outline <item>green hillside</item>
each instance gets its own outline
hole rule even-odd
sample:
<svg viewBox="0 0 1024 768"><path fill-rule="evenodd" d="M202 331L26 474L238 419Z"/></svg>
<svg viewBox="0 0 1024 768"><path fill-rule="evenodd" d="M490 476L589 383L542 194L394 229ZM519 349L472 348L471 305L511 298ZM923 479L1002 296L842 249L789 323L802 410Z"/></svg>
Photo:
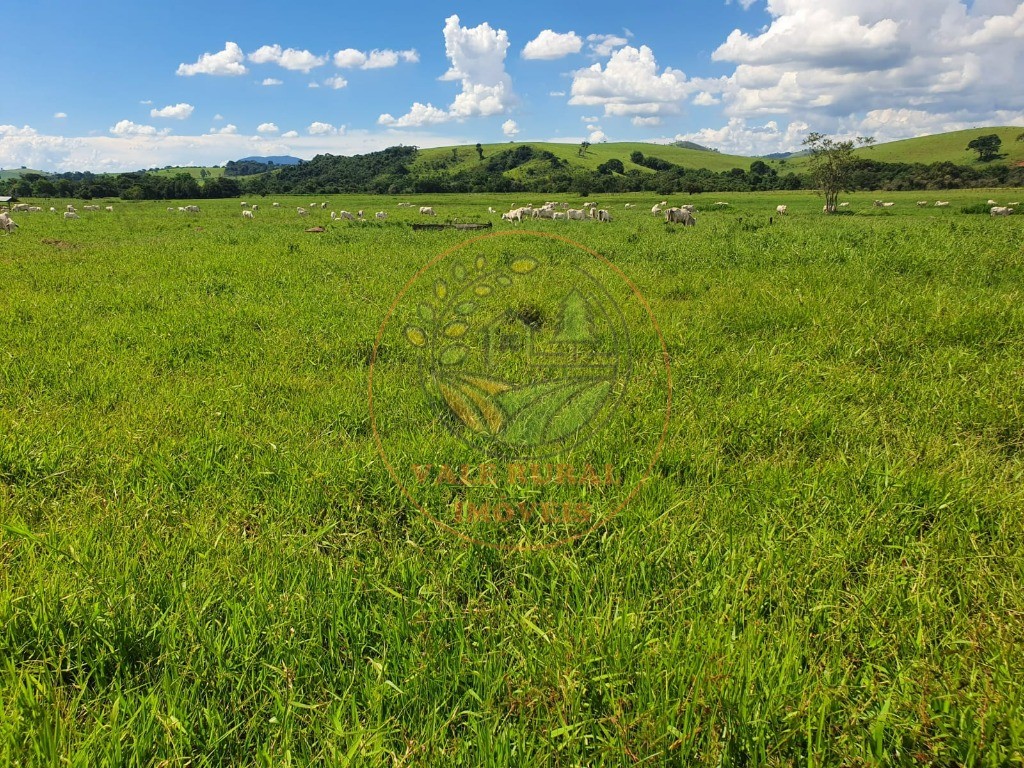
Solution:
<svg viewBox="0 0 1024 768"><path fill-rule="evenodd" d="M579 153L579 145L572 143L534 142L509 142L482 145L485 159L495 154L527 143L537 150L547 151L568 162L571 166L594 171L600 164L612 159L622 160L626 170L637 170L647 173L654 171L631 162L630 155L637 150L649 157L655 157L686 168L706 168L714 172L728 171L737 167L747 169L755 158L642 142L620 142L592 144L583 157ZM433 165L445 164L445 169L452 173L470 169L479 163L479 157L473 145L455 147L443 147L420 150L412 169L425 169ZM453 148L458 151L458 161L452 161Z"/></svg>
<svg viewBox="0 0 1024 768"><path fill-rule="evenodd" d="M151 171L154 175L172 177L182 173L187 173L198 180L202 180L202 170L208 171L208 178L217 178L224 175L224 167L190 167L169 167L157 170Z"/></svg>
<svg viewBox="0 0 1024 768"><path fill-rule="evenodd" d="M884 143L856 150L857 155L874 161L892 163L920 163L951 162L958 165L977 166L977 153L966 148L968 143L977 137L996 133L1002 141L1000 153L1006 156L992 162L1014 164L1024 162L1024 141L1015 140L1024 132L1022 127L987 127L944 133ZM787 168L798 169L807 163L807 156L790 158L787 162Z"/></svg>
<svg viewBox="0 0 1024 768"><path fill-rule="evenodd" d="M8 180L14 178L19 178L26 174L39 174L45 176L50 174L46 172L33 169L5 169L0 171L0 180Z"/></svg>

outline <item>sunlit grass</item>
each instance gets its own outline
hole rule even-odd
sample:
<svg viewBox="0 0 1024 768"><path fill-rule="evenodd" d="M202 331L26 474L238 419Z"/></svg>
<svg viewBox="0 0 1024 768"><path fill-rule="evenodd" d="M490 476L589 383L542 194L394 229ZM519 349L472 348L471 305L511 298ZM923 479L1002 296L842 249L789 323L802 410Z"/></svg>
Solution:
<svg viewBox="0 0 1024 768"><path fill-rule="evenodd" d="M333 209L389 211L387 222L331 224L327 209L300 220L294 210L314 198L266 198L253 222L240 218L238 201L202 202L199 216L167 212L165 203L125 203L70 223L46 213L16 216L22 228L0 246L0 765L634 765L1019 765L1024 747L1024 519L1024 234L1019 217L962 216L958 209L994 195L981 191L848 196L854 216L822 217L821 199L806 193L696 196L698 227L673 229L649 213L653 195L595 198L613 212L613 223L538 221L529 227L566 235L605 255L639 287L659 321L671 355L675 395L669 445L637 501L595 534L547 552L507 553L470 545L437 529L406 503L375 451L366 401L367 365L379 325L399 288L431 257L465 239L463 231L412 232L419 215L387 198L331 196ZM423 196L408 200L435 207L440 219L484 220L529 196ZM915 208L925 198L953 201L949 209ZM874 196L898 201L894 210L872 209Z"/></svg>

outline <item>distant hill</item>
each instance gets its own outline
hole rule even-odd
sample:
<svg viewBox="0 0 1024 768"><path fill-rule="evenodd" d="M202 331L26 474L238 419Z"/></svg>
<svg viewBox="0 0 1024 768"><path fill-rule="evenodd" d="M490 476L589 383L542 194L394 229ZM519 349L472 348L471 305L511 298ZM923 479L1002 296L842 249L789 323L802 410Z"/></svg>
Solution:
<svg viewBox="0 0 1024 768"><path fill-rule="evenodd" d="M691 141L674 141L669 145L685 149L691 149L700 151L719 152L719 150L707 147Z"/></svg>
<svg viewBox="0 0 1024 768"><path fill-rule="evenodd" d="M279 166L292 165L297 165L303 162L301 158L285 155L281 156L248 156L235 161L239 163L250 162L279 165Z"/></svg>

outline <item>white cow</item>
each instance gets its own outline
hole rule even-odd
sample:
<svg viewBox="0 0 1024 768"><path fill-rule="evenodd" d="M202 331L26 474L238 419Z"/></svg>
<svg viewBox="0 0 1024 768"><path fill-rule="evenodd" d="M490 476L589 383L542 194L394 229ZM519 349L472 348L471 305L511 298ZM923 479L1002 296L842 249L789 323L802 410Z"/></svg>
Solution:
<svg viewBox="0 0 1024 768"><path fill-rule="evenodd" d="M656 204L652 207L651 212L652 215L657 215L661 213L662 209L661 205L660 204Z"/></svg>
<svg viewBox="0 0 1024 768"><path fill-rule="evenodd" d="M419 213L425 215L435 216L436 214L432 207L426 206L421 206L419 209Z"/></svg>
<svg viewBox="0 0 1024 768"><path fill-rule="evenodd" d="M245 201L241 201L240 204L241 207L244 208L248 207L249 203Z"/></svg>
<svg viewBox="0 0 1024 768"><path fill-rule="evenodd" d="M320 208L322 209L326 209L328 204L327 202L323 202L320 204Z"/></svg>
<svg viewBox="0 0 1024 768"><path fill-rule="evenodd" d="M388 215L385 211L379 211L375 213L375 218L378 220L384 220L386 219Z"/></svg>
<svg viewBox="0 0 1024 768"><path fill-rule="evenodd" d="M109 212L113 212L114 209L113 206L107 206L105 207L105 211Z"/></svg>
<svg viewBox="0 0 1024 768"><path fill-rule="evenodd" d="M280 203L278 202L273 202L272 205L272 207L280 207Z"/></svg>
<svg viewBox="0 0 1024 768"><path fill-rule="evenodd" d="M258 211L259 209L259 205L257 204L252 204L251 209L253 211Z"/></svg>
<svg viewBox="0 0 1024 768"><path fill-rule="evenodd" d="M582 209L574 209L570 208L565 211L567 220L576 220L583 221L585 218L585 211Z"/></svg>
<svg viewBox="0 0 1024 768"><path fill-rule="evenodd" d="M895 202L884 202L882 205L883 208L891 208L895 206Z"/></svg>
<svg viewBox="0 0 1024 768"><path fill-rule="evenodd" d="M354 220L355 216L350 212L343 210L338 212L337 219L340 220L344 219L345 220Z"/></svg>
<svg viewBox="0 0 1024 768"><path fill-rule="evenodd" d="M924 207L928 205L928 201L917 201L917 203L916 203L918 207Z"/></svg>
<svg viewBox="0 0 1024 768"><path fill-rule="evenodd" d="M297 207L297 214L300 216L307 216L308 214L309 213L305 209L301 207Z"/></svg>
<svg viewBox="0 0 1024 768"><path fill-rule="evenodd" d="M65 220L75 219L79 219L78 213L74 212L70 212L66 211L63 215Z"/></svg>
<svg viewBox="0 0 1024 768"><path fill-rule="evenodd" d="M629 209L634 207L634 204L630 203L625 203L624 206L624 208Z"/></svg>
<svg viewBox="0 0 1024 768"><path fill-rule="evenodd" d="M66 211L69 212L75 212L76 210L72 204L68 204L66 207ZM17 210L17 207L15 207L15 210Z"/></svg>
<svg viewBox="0 0 1024 768"><path fill-rule="evenodd" d="M993 206L990 211L991 216L1007 216L1011 215L1014 211L1014 209L1006 206Z"/></svg>
<svg viewBox="0 0 1024 768"><path fill-rule="evenodd" d="M558 211L559 212L554 212L551 218L554 220L566 220L567 216L566 212Z"/></svg>
<svg viewBox="0 0 1024 768"><path fill-rule="evenodd" d="M610 212L606 209L598 209L595 218L600 222L610 222L611 220Z"/></svg>
<svg viewBox="0 0 1024 768"><path fill-rule="evenodd" d="M7 234L13 233L14 229L18 228L18 224L10 218L6 212L0 212L0 229L3 229Z"/></svg>
<svg viewBox="0 0 1024 768"><path fill-rule="evenodd" d="M989 199L986 204L991 206L995 206L999 204L994 200L992 199Z"/></svg>
<svg viewBox="0 0 1024 768"><path fill-rule="evenodd" d="M497 213L496 212L494 208L490 206L488 208L488 213L493 214Z"/></svg>
<svg viewBox="0 0 1024 768"><path fill-rule="evenodd" d="M950 201L936 201L934 208L935 207L947 207L950 205Z"/></svg>
<svg viewBox="0 0 1024 768"><path fill-rule="evenodd" d="M242 217L245 218L250 219L254 219L254 213L250 210L243 210L242 213Z"/></svg>
<svg viewBox="0 0 1024 768"><path fill-rule="evenodd" d="M695 226L696 220L691 212L675 207L665 210L665 218L666 222L683 224L685 226Z"/></svg>
<svg viewBox="0 0 1024 768"><path fill-rule="evenodd" d="M786 215L788 210L788 205L778 205L776 209L777 213L781 215Z"/></svg>

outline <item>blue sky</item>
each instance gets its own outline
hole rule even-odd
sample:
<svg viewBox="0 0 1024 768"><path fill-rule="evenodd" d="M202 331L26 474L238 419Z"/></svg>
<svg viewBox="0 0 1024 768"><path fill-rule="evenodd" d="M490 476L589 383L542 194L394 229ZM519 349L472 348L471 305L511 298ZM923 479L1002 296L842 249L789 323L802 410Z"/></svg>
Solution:
<svg viewBox="0 0 1024 768"><path fill-rule="evenodd" d="M1024 124L1024 87L1018 74L1024 61L1024 1L1010 0L713 0L659 4L514 2L495 7L480 4L275 2L145 3L104 0L76 3L39 0L10 7L5 15L5 92L0 107L0 167L29 166L49 170L126 170L174 164L216 164L246 155L356 153L398 144L424 146L517 140L666 141L689 138L725 151L750 155L796 148L809 130L892 139L980 125Z"/></svg>

